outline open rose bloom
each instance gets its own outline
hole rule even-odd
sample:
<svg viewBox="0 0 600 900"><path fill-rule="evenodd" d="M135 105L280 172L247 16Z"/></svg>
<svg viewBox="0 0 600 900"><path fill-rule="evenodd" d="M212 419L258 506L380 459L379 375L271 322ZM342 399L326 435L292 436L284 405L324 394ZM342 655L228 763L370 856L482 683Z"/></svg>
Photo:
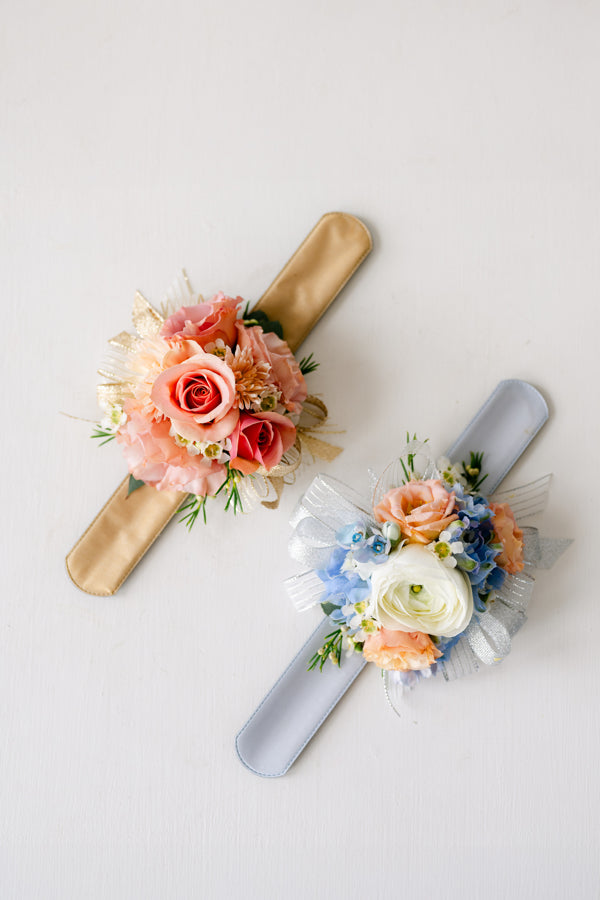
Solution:
<svg viewBox="0 0 600 900"><path fill-rule="evenodd" d="M504 493L488 499L481 491L485 481L483 454L472 453L470 462L457 467L444 458L436 461L430 456L427 444L412 440L399 458L385 470L375 489L372 504L349 494L349 489L322 476L316 478L299 507L289 552L299 561L311 560L315 569L287 580L288 591L299 612L319 604L332 623L324 644L309 662L309 668L323 668L328 660L340 666L343 652L363 654L365 660L384 670L388 690L391 684L410 685L441 670L447 680L477 669L480 664L495 665L509 653L512 637L522 625L533 583L531 573L544 555L537 529L520 527ZM536 512L544 508L549 482L547 478L510 491L519 509Z"/></svg>
<svg viewBox="0 0 600 900"><path fill-rule="evenodd" d="M274 332L279 326L263 316L258 326L254 319L245 324L241 297L233 299L220 293L207 302L190 294L190 302L163 318L138 294L133 314L139 337L123 334L111 341L114 350L111 370L100 372L113 380L99 387L99 399L106 415L96 437L115 437L123 451L132 477L159 490L188 492L199 498L216 495L223 487L226 496L237 492L237 485L244 476L268 476L286 468L286 456L297 442L297 422L307 396L305 378L287 343ZM121 356L115 365L115 353Z"/></svg>

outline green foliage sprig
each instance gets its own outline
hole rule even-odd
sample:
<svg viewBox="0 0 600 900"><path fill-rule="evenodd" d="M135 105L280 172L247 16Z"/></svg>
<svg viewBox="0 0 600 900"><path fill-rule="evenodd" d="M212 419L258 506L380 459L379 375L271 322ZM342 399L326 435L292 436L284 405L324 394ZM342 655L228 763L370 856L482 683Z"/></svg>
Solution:
<svg viewBox="0 0 600 900"><path fill-rule="evenodd" d="M299 367L302 375L307 375L314 371L318 368L320 364L314 360L312 351L307 357L303 357L299 363Z"/></svg>
<svg viewBox="0 0 600 900"><path fill-rule="evenodd" d="M100 439L100 443L99 446L102 446L110 441L115 439L116 435L114 432L103 429L100 425L96 425L94 431L91 435L91 439Z"/></svg>
<svg viewBox="0 0 600 900"><path fill-rule="evenodd" d="M187 526L188 531L192 529L200 513L202 513L204 524L207 524L206 506L207 496L190 495L184 502L177 512L186 513L179 521Z"/></svg>
<svg viewBox="0 0 600 900"><path fill-rule="evenodd" d="M239 479L243 477L240 471L230 468L227 464L227 476L213 496L216 497L223 492L226 497L225 510L233 509L234 514L244 511L238 486ZM207 515L206 504L209 496L189 495L177 512L185 513L179 521L191 530L201 513L204 524L207 524Z"/></svg>
<svg viewBox="0 0 600 900"><path fill-rule="evenodd" d="M407 461L406 465L401 457L400 462L405 476L405 480L403 483L409 482L414 474L414 462L415 454L410 452L407 456ZM406 443L408 444L418 440L416 432L411 439L409 431L406 432ZM427 443L428 439L427 439L422 443Z"/></svg>
<svg viewBox="0 0 600 900"><path fill-rule="evenodd" d="M224 509L227 511L232 505L234 513L243 512L243 508L238 486L238 481L243 476L241 472L227 466L227 474L226 478L214 495L216 497L224 490L227 498Z"/></svg>
<svg viewBox="0 0 600 900"><path fill-rule="evenodd" d="M340 666L341 654L343 642L343 634L340 627L327 635L323 645L311 658L309 662L308 671L312 671L318 665L321 672L328 658L339 667Z"/></svg>
<svg viewBox="0 0 600 900"><path fill-rule="evenodd" d="M483 464L484 452L470 452L470 461L468 465L462 460L462 474L467 482L468 491L475 493L479 489L487 477L487 474L481 476L481 472Z"/></svg>

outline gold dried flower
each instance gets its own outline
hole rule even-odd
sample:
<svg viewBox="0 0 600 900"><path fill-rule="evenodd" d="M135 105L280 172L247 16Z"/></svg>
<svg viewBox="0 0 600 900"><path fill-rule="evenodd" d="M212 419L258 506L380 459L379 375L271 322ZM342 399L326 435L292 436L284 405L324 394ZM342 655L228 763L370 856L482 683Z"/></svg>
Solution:
<svg viewBox="0 0 600 900"><path fill-rule="evenodd" d="M237 347L234 354L228 349L225 360L234 373L236 384L236 390L239 409L261 409L263 401L267 398L273 398L275 406L279 397L279 393L270 380L270 365L264 361L255 362L250 348L243 348Z"/></svg>

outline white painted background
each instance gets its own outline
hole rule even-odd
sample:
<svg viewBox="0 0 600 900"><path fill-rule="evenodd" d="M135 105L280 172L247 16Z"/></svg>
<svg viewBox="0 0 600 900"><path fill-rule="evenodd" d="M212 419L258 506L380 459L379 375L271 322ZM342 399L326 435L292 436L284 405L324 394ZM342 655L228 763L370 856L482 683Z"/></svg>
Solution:
<svg viewBox="0 0 600 900"><path fill-rule="evenodd" d="M5 6L0 36L2 391L2 599L0 607L0 897L48 900L390 898L597 898L599 889L599 599L597 577L600 176L600 2L359 0L112 2L22 0ZM67 579L62 558L124 473L117 447L97 448L86 424L59 415L95 416L96 367L109 337L127 326L135 288L157 301L181 265L206 294L219 289L256 299L322 213L337 208L358 214L373 228L374 252L304 346L322 361L309 386L325 395L346 450L328 471L362 485L368 464L380 469L397 450L407 427L445 448L502 377L529 378L549 399L553 418L509 479L513 484L552 470L556 478L544 523L547 534L577 538L555 572L540 575L530 619L505 665L453 685L426 684L409 697L402 719L387 707L376 670L364 673L286 778L266 782L245 771L234 754L234 734L315 623L294 613L279 584L296 568L286 556L287 516L317 468L306 469L277 511L235 520L211 508L211 527L191 534L173 524L119 593L109 600L83 595Z"/></svg>

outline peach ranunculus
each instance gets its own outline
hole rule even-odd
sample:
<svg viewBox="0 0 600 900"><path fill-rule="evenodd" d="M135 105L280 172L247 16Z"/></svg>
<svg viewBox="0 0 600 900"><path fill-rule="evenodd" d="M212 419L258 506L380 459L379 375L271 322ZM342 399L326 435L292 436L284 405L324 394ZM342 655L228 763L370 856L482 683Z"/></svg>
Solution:
<svg viewBox="0 0 600 900"><path fill-rule="evenodd" d="M238 422L239 414L236 399L235 376L230 367L219 357L205 353L194 341L182 341L165 355L163 362L165 368L156 379L152 387L151 398L157 409L172 422L176 432L187 440L216 442L229 436Z"/></svg>
<svg viewBox="0 0 600 900"><path fill-rule="evenodd" d="M376 633L368 635L363 646L363 655L368 662L373 662L381 669L406 671L413 670L420 670L428 668L442 655L428 635L421 632L410 632L398 631L381 628Z"/></svg>
<svg viewBox="0 0 600 900"><path fill-rule="evenodd" d="M226 468L214 460L209 460L200 455L191 456L184 447L177 445L170 433L170 423L167 419L157 422L144 416L135 400L127 400L124 406L128 419L115 436L121 445L131 474L136 478L143 481L159 490L174 490L188 492L202 496L214 494L226 478Z"/></svg>
<svg viewBox="0 0 600 900"><path fill-rule="evenodd" d="M459 517L453 511L455 507L455 494L447 492L439 480L431 480L409 482L386 493L374 510L377 521L393 521L399 525L403 536L410 542L426 544L437 538L442 531L453 521Z"/></svg>
<svg viewBox="0 0 600 900"><path fill-rule="evenodd" d="M237 311L239 304L243 302L241 297L233 299L220 292L207 303L202 303L187 307L183 307L166 319L160 331L161 336L167 338L177 337L188 340L193 340L203 348L209 343L222 339L230 348L234 345L236 337L236 327Z"/></svg>
<svg viewBox="0 0 600 900"><path fill-rule="evenodd" d="M307 395L306 383L299 366L288 345L274 333L270 332L266 333L260 326L245 327L239 320L237 324L238 336L238 345L243 351L247 346L251 350L255 363L264 362L268 363L271 368L270 376L281 393L281 400L288 411L294 414L299 414L302 409L302 405Z"/></svg>
<svg viewBox="0 0 600 900"><path fill-rule="evenodd" d="M239 470L245 475L254 472L261 466L268 471L279 463L284 453L294 444L297 429L288 417L272 412L257 413L253 414L242 412L237 426L231 437L231 468Z"/></svg>
<svg viewBox="0 0 600 900"><path fill-rule="evenodd" d="M523 552L523 533L516 523L513 512L507 503L493 503L488 504L493 514L493 527L498 540L502 545L502 552L493 560L496 564L510 574L516 574L524 569Z"/></svg>

